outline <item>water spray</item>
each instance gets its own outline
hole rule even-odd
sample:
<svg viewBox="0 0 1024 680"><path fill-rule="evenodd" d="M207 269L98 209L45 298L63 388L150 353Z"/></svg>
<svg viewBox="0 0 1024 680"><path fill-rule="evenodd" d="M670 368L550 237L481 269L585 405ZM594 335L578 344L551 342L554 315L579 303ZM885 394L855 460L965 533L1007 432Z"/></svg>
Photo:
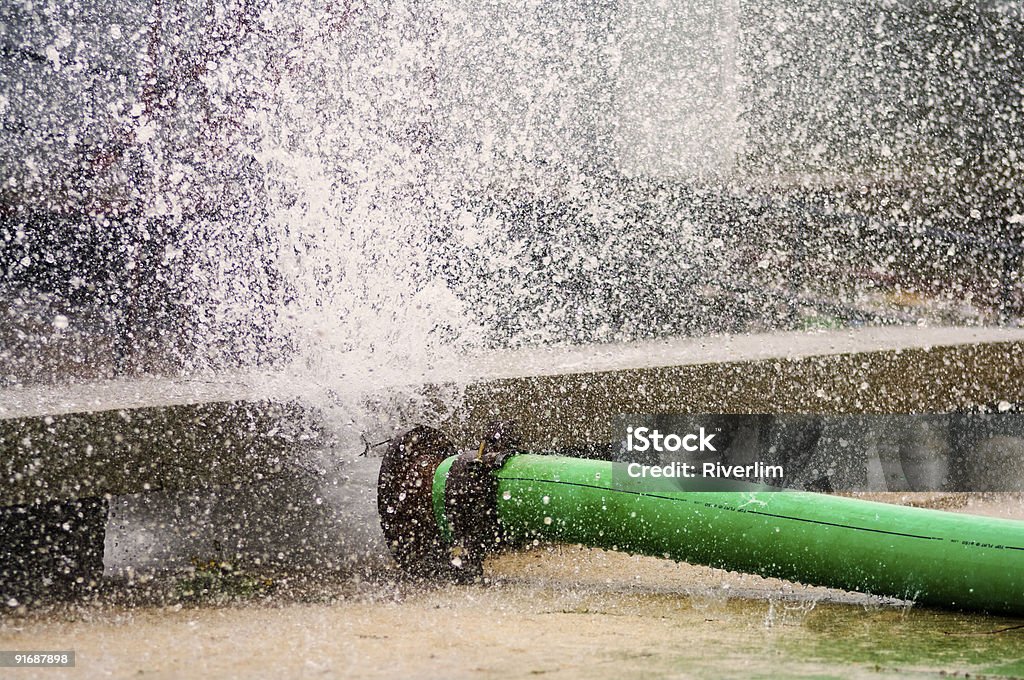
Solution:
<svg viewBox="0 0 1024 680"><path fill-rule="evenodd" d="M496 427L484 437L479 448L460 454L442 432L420 425L392 442L384 458L379 476L378 503L383 531L394 558L405 571L416 576L471 581L481 577L484 557L492 552L535 540L575 544L659 557L798 582L909 600L930 607L1024 615L1024 522L895 505L800 491L645 491L619 487L612 482L613 462L519 452L508 427Z"/></svg>

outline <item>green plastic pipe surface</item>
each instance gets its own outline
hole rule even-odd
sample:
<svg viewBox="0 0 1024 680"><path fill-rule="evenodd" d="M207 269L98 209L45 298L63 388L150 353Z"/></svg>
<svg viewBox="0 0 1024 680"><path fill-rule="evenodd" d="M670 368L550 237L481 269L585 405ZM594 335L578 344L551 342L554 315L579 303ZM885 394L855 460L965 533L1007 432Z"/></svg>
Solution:
<svg viewBox="0 0 1024 680"><path fill-rule="evenodd" d="M650 491L624 480L620 467L613 485L613 463L553 456L524 454L511 457L498 471L498 520L505 534L514 540L540 540L570 543L660 557L811 584L906 599L930 606L1024 615L1024 522L886 504L813 493L789 491ZM435 472L433 494L435 515L444 536L449 536L443 508L445 480L453 458L447 459Z"/></svg>

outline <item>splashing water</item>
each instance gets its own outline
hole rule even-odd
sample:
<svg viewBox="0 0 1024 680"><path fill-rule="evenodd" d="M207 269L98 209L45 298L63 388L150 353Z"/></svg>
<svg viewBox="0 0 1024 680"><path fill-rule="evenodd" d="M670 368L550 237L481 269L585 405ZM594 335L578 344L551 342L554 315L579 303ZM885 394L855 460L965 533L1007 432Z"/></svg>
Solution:
<svg viewBox="0 0 1024 680"><path fill-rule="evenodd" d="M262 95L259 106L250 113L259 147L256 154L266 180L269 234L278 247L277 264L288 291L279 315L277 333L292 345L287 371L329 393L351 420L360 405L357 400L378 388L407 386L412 392L436 370L436 364L472 347L480 333L442 276L447 247L438 234L449 200L442 172L429 152L431 115L438 105L429 79L438 57L426 34L430 25L410 7L398 3L389 8L353 7L325 14L314 5L273 5L263 10L263 29L271 36Z"/></svg>
<svg viewBox="0 0 1024 680"><path fill-rule="evenodd" d="M695 299L699 270L713 262L700 197L651 187L648 179L608 179L609 168L617 164L635 175L694 176L718 162L692 154L688 167L637 169L637 154L665 140L651 132L620 134L616 109L633 105L632 117L643 116L649 96L633 91L636 72L683 68L670 58L653 65L642 57L651 28L662 15L649 10L624 31L609 30L610 10L582 6L568 14L530 5L512 20L501 5L468 6L457 2L428 8L397 2L326 10L310 5L272 5L261 10L255 45L221 80L249 90L228 99L248 102L241 114L262 181L264 222L252 222L276 251L275 271L281 278L272 336L279 339L291 373L342 406L350 419L359 396L376 387L420 384L430 377L453 380L459 357L480 348L528 343L626 339L691 331L695 316L685 303ZM701 95L712 103L673 125L716 133L728 149L728 116L713 95ZM693 40L713 40L718 29L713 25ZM239 319L254 315L243 300ZM643 306L626 310L631 298L643 299ZM715 12L704 11L695 17L713 21Z"/></svg>
<svg viewBox="0 0 1024 680"><path fill-rule="evenodd" d="M0 113L21 123L2 127L0 302L9 324L0 324L2 385L147 373L162 374L266 366L285 372L337 432L338 446L312 463L325 468L341 460L341 476L372 488L372 464L357 460L363 434L378 441L399 426L457 405L468 354L527 345L626 341L651 337L885 323L1020 323L1021 145L1019 135L1020 10L1000 2L840 11L818 0L791 6L724 0L541 3L492 1L283 3L99 0L86 5L11 3L0 9L4 40ZM451 384L447 393L424 395L425 382ZM344 503L350 485L331 496Z"/></svg>
<svg viewBox="0 0 1024 680"><path fill-rule="evenodd" d="M467 3L346 2L333 5L167 2L132 4L103 0L84 6L6 6L3 111L23 123L3 131L4 297L16 332L5 350L5 382L73 376L283 364L317 384L335 374L337 385L419 381L445 361L482 347L626 340L654 336L877 323L1012 321L1019 315L1020 140L1015 136L1018 9L999 3L839 12L816 0L788 8L729 0L678 2ZM54 334L62 343L86 337L61 358L27 357ZM108 367L88 342L90 331L115 338L116 365Z"/></svg>

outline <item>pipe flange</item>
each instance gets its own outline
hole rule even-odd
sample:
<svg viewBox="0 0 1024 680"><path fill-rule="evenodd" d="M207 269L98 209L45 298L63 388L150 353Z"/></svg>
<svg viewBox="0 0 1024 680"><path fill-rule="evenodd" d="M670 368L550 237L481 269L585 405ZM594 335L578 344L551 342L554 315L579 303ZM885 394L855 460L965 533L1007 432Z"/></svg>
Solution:
<svg viewBox="0 0 1024 680"><path fill-rule="evenodd" d="M392 555L403 570L414 576L434 578L449 575L452 569L450 550L442 537L434 514L433 501L433 481L435 471L444 460L456 453L455 447L445 436L435 429L420 425L393 440L383 458L378 480L378 507L382 530Z"/></svg>

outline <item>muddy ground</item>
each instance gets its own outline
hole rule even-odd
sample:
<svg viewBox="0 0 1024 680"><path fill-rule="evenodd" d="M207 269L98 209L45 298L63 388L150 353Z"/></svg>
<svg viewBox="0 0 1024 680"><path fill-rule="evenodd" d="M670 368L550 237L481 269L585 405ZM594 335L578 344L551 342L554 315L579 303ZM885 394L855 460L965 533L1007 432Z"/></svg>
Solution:
<svg viewBox="0 0 1024 680"><path fill-rule="evenodd" d="M0 624L0 650L76 650L75 669L4 669L3 677L87 678L100 677L366 677L485 678L496 677L615 678L637 673L647 677L922 677L955 676L1024 677L1024 620L921 609L907 603L658 560L568 546L543 546L490 559L485 583L465 586L411 584L389 571L318 579L307 574L289 582L223 580L196 597L196 580L160 581L161 597L130 595L140 585L117 587L92 602L69 603L7 614ZM940 496L889 499L991 515L1024 518L1020 498Z"/></svg>

